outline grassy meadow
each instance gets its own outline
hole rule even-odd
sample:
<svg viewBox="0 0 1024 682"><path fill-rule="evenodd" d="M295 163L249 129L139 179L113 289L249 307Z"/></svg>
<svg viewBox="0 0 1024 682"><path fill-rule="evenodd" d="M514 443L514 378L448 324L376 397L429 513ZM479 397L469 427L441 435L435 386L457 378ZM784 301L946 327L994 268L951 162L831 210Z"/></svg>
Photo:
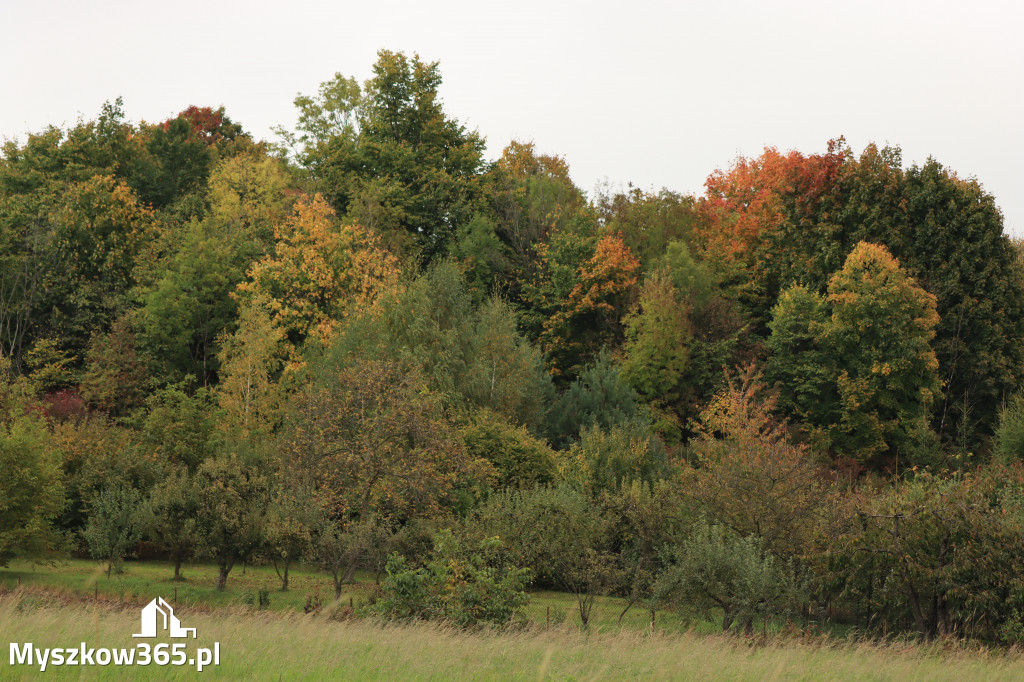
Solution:
<svg viewBox="0 0 1024 682"><path fill-rule="evenodd" d="M122 573L114 573L108 578L99 562L76 559L56 565L37 565L22 561L13 561L7 569L0 569L0 588L13 590L21 586L28 592L41 591L108 602L144 604L157 595L184 607L214 608L251 606L259 589L268 590L270 611L302 612L309 598L319 598L325 605L334 601L333 582L326 574L301 565L290 569L290 589L284 592L280 590L280 581L272 566L240 566L231 572L225 592L215 590L216 567L201 563L187 564L181 569L184 580L172 581L173 569L164 561L139 561L125 562ZM596 600L591 617L591 629L606 632L650 630L651 612L638 603L626 611L627 600L615 597L601 597ZM576 600L574 595L551 591L534 591L524 613L525 618L537 625L578 627L580 623ZM660 610L655 613L656 629L671 632L715 633L720 625L697 613L682 613ZM355 582L344 587L340 601L341 605L363 606L374 589L374 574L358 571ZM778 629L777 625L769 624L769 629Z"/></svg>
<svg viewBox="0 0 1024 682"><path fill-rule="evenodd" d="M200 563L184 567L184 581L171 581L171 568L164 562L128 562L124 571L109 578L95 562L75 560L52 567L15 562L0 574L0 643L31 642L38 647L72 647L84 641L91 647L132 647L140 641L130 637L139 627L139 608L158 594L172 600L177 587L176 613L185 626L198 628L198 640L189 640L189 647L205 647L220 642L221 665L203 670L203 676L219 679L308 679L381 680L520 679L524 680L677 679L766 680L770 679L975 680L1024 678L1024 660L1014 651L1000 652L949 642L926 645L911 642L859 643L836 636L745 638L718 635L717 624L696 615L658 611L656 631L651 633L649 612L634 606L619 623L624 600L606 597L595 605L591 630L580 630L573 596L555 592L534 592L526 614L533 624L513 632L464 632L429 624L386 624L366 618L344 619L346 605L364 603L373 588L373 575L363 574L344 592L341 602L312 615L302 612L308 595L319 594L328 603L332 594L330 578L301 566L292 570L291 589L282 593L272 567L259 566L233 571L225 593L214 590L215 568ZM182 679L197 674L191 666L141 667L50 667L45 674L52 679ZM12 666L6 649L0 664L0 679L36 679L39 667ZM260 588L270 590L270 607L261 611L248 603Z"/></svg>
<svg viewBox="0 0 1024 682"><path fill-rule="evenodd" d="M956 644L851 644L825 638L808 642L782 638L769 643L717 635L636 632L584 633L571 627L535 628L513 633L461 632L427 624L387 625L364 619L337 621L324 614L309 615L292 611L256 611L235 606L209 611L181 607L177 612L186 626L198 628L197 647L220 642L221 665L203 670L203 676L211 679L356 680L610 680L614 679L833 680L1009 680L1024 677L1024 661L1015 654L961 648ZM70 647L84 641L91 647L132 647L140 616L133 606L38 596L17 591L0 596L0 641L33 643L38 647ZM154 666L126 668L51 667L45 674L50 679L186 679L196 674L192 667ZM0 679L37 679L39 668L11 667L6 654L0 664Z"/></svg>

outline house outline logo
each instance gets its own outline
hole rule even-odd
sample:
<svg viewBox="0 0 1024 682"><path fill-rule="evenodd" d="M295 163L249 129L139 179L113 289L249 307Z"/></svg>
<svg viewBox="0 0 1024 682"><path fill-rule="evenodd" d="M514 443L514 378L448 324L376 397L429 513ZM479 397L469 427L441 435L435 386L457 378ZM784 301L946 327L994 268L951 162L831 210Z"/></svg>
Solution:
<svg viewBox="0 0 1024 682"><path fill-rule="evenodd" d="M168 631L170 638L187 638L189 633L196 639L196 628L183 628L179 620L173 613L173 608L161 597L157 597L144 607L141 612L141 633L131 635L136 638L145 638L156 637L160 626L160 619L162 615L162 629Z"/></svg>

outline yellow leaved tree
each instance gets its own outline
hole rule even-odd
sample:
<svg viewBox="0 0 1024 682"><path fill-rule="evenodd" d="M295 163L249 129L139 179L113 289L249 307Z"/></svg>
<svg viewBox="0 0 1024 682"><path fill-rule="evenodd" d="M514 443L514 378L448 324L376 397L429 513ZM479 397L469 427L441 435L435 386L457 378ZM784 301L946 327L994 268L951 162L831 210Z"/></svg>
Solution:
<svg viewBox="0 0 1024 682"><path fill-rule="evenodd" d="M258 298L268 306L274 323L285 331L290 342L297 344L311 336L325 342L333 335L340 320L353 310L373 305L381 294L398 285L399 261L382 246L376 234L358 225L340 222L332 209L320 194L303 197L296 202L293 214L275 228L275 250L251 268L248 281L238 286L241 299Z"/></svg>

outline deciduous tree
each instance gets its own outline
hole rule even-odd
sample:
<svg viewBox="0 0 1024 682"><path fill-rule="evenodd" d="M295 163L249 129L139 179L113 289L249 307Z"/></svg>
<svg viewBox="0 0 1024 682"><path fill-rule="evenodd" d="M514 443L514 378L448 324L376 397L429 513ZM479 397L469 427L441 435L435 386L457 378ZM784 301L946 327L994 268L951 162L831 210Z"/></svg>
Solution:
<svg viewBox="0 0 1024 682"><path fill-rule="evenodd" d="M484 479L491 471L489 463L469 460L452 425L444 415L439 397L429 391L416 369L388 362L370 361L322 376L297 398L297 409L283 445L292 460L312 474L317 492L330 516L340 521L345 528L375 519L401 519L438 514L458 483ZM350 581L359 557L355 555L343 578Z"/></svg>
<svg viewBox="0 0 1024 682"><path fill-rule="evenodd" d="M829 282L828 297L832 315L824 334L823 342L838 374L836 381L841 414L839 423L831 429L832 444L839 453L863 461L879 454L896 455L901 450L912 459L927 435L929 410L941 394L938 361L931 345L938 319L934 296L924 290L900 268L899 262L883 247L862 242L851 253L843 267Z"/></svg>
<svg viewBox="0 0 1024 682"><path fill-rule="evenodd" d="M153 488L149 502L152 515L148 533L163 547L174 562L174 570L173 581L182 580L180 570L183 562L196 555L201 545L201 537L199 531L199 513L200 495L194 475L184 468L179 467L174 469L160 482Z"/></svg>
<svg viewBox="0 0 1024 682"><path fill-rule="evenodd" d="M13 557L46 558L54 555L61 545L60 537L55 528L55 522L66 505L65 493L58 454L47 440L43 425L31 417L23 416L12 421L0 417L0 468L4 473L0 477L0 565L6 566Z"/></svg>
<svg viewBox="0 0 1024 682"><path fill-rule="evenodd" d="M223 592L230 571L237 563L249 560L263 544L266 532L266 515L269 502L269 487L267 477L258 466L247 466L235 456L222 455L221 457L207 460L196 473L199 502L197 529L202 539L202 553L214 560L218 568L217 589Z"/></svg>
<svg viewBox="0 0 1024 682"><path fill-rule="evenodd" d="M356 225L338 222L332 209L320 195L300 199L295 205L293 215L275 229L275 252L254 265L249 274L251 281L239 286L243 298L259 298L269 306L275 323L287 331L292 342L297 343L312 335L322 340L328 340L347 311L372 304L383 292L397 283L398 261L381 247L374 234Z"/></svg>
<svg viewBox="0 0 1024 682"><path fill-rule="evenodd" d="M131 554L143 535L149 522L149 511L144 493L134 488L121 484L110 484L90 501L89 517L83 533L84 538L93 557L106 563L106 572L109 579L113 570L119 567L124 557Z"/></svg>

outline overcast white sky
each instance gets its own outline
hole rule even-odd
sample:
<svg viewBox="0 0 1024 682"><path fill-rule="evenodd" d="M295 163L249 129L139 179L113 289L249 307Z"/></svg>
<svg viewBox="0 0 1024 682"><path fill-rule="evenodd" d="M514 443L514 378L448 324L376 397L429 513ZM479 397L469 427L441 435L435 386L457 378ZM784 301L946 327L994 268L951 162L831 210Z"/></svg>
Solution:
<svg viewBox="0 0 1024 682"><path fill-rule="evenodd" d="M258 137L270 137L271 126L295 122L292 101L297 92L310 93L337 71L365 80L380 48L419 53L424 60L440 60L446 111L486 136L492 159L513 138L533 140L541 151L566 156L578 185L591 191L599 180L700 194L706 175L741 155L757 155L765 145L822 152L828 139L843 134L857 152L869 141L901 145L906 165L932 156L965 176L976 176L1002 207L1008 232L1024 236L1024 46L1024 7L1017 2L786 1L620 2L569 2L526 0L499 3L456 1L271 2L256 0L197 3L67 0L0 0L0 137L17 137L51 124L72 125L79 115L92 119L104 101L122 95L129 119L161 120L191 105L225 106L229 115Z"/></svg>

